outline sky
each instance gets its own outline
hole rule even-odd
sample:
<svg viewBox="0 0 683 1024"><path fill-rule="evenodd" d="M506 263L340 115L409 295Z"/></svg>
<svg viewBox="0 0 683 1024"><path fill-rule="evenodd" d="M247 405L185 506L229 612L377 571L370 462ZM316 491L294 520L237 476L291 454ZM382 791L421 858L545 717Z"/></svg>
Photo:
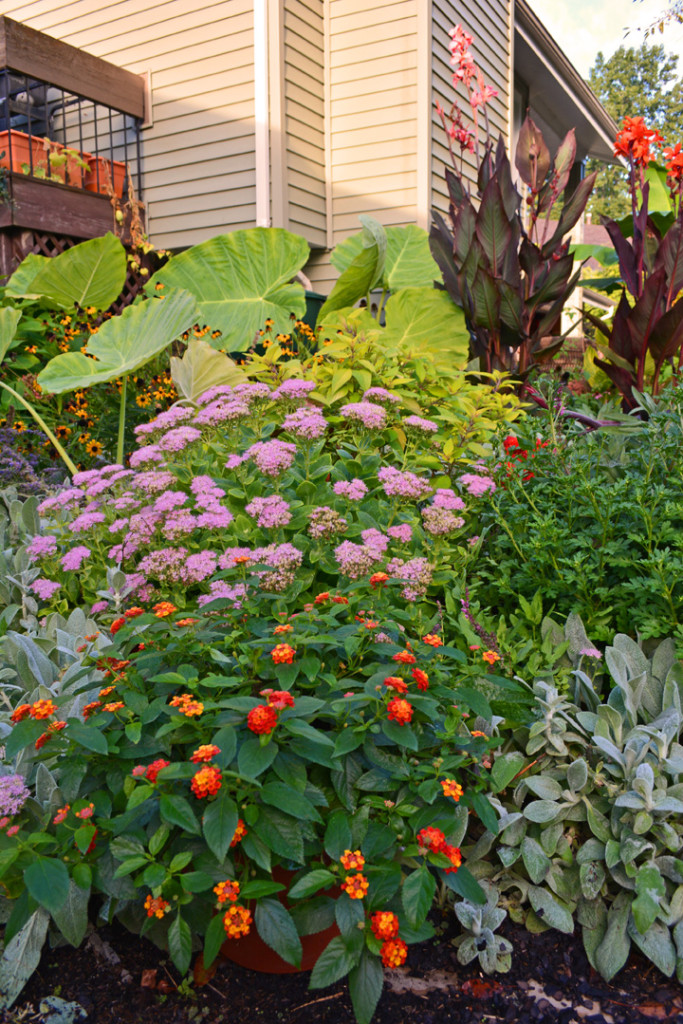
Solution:
<svg viewBox="0 0 683 1024"><path fill-rule="evenodd" d="M586 78L599 50L607 59L620 45L638 47L643 40L643 34L635 29L648 27L669 5L668 0L645 0L635 3L631 0L528 0L530 5L579 72ZM678 73L683 76L683 24L674 23L666 28L662 36L658 31L646 41L651 44L662 43L667 51L679 55ZM626 28L631 30L625 36Z"/></svg>

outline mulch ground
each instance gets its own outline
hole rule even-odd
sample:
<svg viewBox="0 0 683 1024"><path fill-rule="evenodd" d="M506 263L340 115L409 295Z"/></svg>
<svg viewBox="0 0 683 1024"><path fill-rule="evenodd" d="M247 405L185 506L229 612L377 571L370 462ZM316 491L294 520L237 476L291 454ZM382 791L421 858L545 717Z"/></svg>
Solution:
<svg viewBox="0 0 683 1024"><path fill-rule="evenodd" d="M386 985L373 1024L494 1024L498 1022L553 1024L642 1024L654 1021L683 1023L683 987L662 975L637 953L612 984L607 984L590 967L578 938L551 931L535 936L507 922L501 930L515 945L511 973L487 977L473 966L459 966L449 930L437 940L411 947L407 967L386 973ZM99 930L77 950L66 947L46 951L38 969L13 1008L0 1017L1 1024L40 1024L48 1018L40 1011L41 999L54 994L81 1005L90 1024L345 1024L355 1024L344 982L324 990L308 991L308 974L262 975L223 961L210 983L202 988L177 987L180 980L168 957L147 942L114 927Z"/></svg>

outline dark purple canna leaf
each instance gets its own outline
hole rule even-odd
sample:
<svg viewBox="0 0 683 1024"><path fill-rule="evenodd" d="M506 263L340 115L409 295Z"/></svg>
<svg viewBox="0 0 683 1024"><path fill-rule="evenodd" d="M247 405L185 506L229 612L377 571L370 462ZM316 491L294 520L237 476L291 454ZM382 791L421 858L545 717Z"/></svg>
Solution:
<svg viewBox="0 0 683 1024"><path fill-rule="evenodd" d="M596 179L597 173L596 171L581 181L570 198L566 202L562 210L555 233L542 247L542 256L546 258L550 257L557 246L576 224L582 215Z"/></svg>
<svg viewBox="0 0 683 1024"><path fill-rule="evenodd" d="M636 257L632 245L624 237L617 222L601 215L600 220L602 225L608 232L618 256L621 277L628 290L635 298L638 294L638 277L636 267Z"/></svg>
<svg viewBox="0 0 683 1024"><path fill-rule="evenodd" d="M628 324L633 342L633 350L641 360L644 360L651 334L658 320L662 317L664 310L663 301L666 285L666 275L664 269L660 268L646 280L641 296L629 314Z"/></svg>
<svg viewBox="0 0 683 1024"><path fill-rule="evenodd" d="M499 328L500 310L500 301L496 281L487 269L480 265L471 288L473 307L473 320L475 324L484 327L493 332L497 332Z"/></svg>
<svg viewBox="0 0 683 1024"><path fill-rule="evenodd" d="M529 312L533 314L539 306L563 297L565 302L571 292L567 292L567 283L570 277L574 263L573 256L568 254L557 260L548 261L542 271L538 276L536 288L527 300L526 305Z"/></svg>
<svg viewBox="0 0 683 1024"><path fill-rule="evenodd" d="M445 173L446 183L451 201L456 208L469 197L461 177L450 168L446 166Z"/></svg>
<svg viewBox="0 0 683 1024"><path fill-rule="evenodd" d="M534 336L545 337L560 316L568 297L572 293L580 278L581 270L579 269L568 281L564 290L548 309L543 311L535 310L536 317L541 313L540 317L534 322L533 332Z"/></svg>
<svg viewBox="0 0 683 1024"><path fill-rule="evenodd" d="M500 320L519 335L524 333L523 319L525 310L522 298L517 290L509 285L506 281L499 279L497 283L500 303Z"/></svg>
<svg viewBox="0 0 683 1024"><path fill-rule="evenodd" d="M551 162L550 153L543 139L543 135L527 113L519 134L515 158L515 165L524 183L534 192L539 191L547 176Z"/></svg>
<svg viewBox="0 0 683 1024"><path fill-rule="evenodd" d="M683 342L683 301L679 301L672 306L659 320L650 335L650 350L655 360L656 366L660 366L667 359L675 355Z"/></svg>
<svg viewBox="0 0 683 1024"><path fill-rule="evenodd" d="M512 180L510 164L502 137L499 140L496 155L497 176L506 216L511 223L518 218L521 198Z"/></svg>
<svg viewBox="0 0 683 1024"><path fill-rule="evenodd" d="M659 249L655 262L655 271L663 267L666 273L667 281L666 296L665 300L667 308L671 307L676 300L683 287L683 204L681 204L677 220L667 233Z"/></svg>
<svg viewBox="0 0 683 1024"><path fill-rule="evenodd" d="M635 408L637 403L633 395L633 390L635 383L632 375L627 371L611 363L596 357L594 360L595 365L601 369L615 385L622 395L622 403L625 411L629 411Z"/></svg>
<svg viewBox="0 0 683 1024"><path fill-rule="evenodd" d="M513 238L513 232L506 214L497 178L495 175L490 179L481 199L481 203L476 218L476 231L477 237L486 255L491 269L494 275L498 276L508 247Z"/></svg>
<svg viewBox="0 0 683 1024"><path fill-rule="evenodd" d="M453 252L456 262L462 266L466 260L476 236L477 214L469 198L462 205L454 220L453 247Z"/></svg>
<svg viewBox="0 0 683 1024"><path fill-rule="evenodd" d="M441 271L446 290L455 303L462 306L462 302L456 267L453 258L453 237L441 215L436 211L432 211L433 223L430 231L429 240L430 251Z"/></svg>

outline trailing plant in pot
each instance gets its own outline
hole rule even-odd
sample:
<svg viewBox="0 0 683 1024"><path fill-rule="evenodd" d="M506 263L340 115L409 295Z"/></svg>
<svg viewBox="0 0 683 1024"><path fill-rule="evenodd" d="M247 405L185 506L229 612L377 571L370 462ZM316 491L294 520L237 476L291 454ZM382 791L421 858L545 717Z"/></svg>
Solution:
<svg viewBox="0 0 683 1024"><path fill-rule="evenodd" d="M473 130L467 127L457 99L449 112L437 107L448 141L453 166L445 171L450 200L450 227L438 211L434 211L430 242L433 256L441 269L446 290L464 311L471 338L471 353L483 370L504 369L522 376L535 364L551 357L561 346L563 338L553 337L558 319L580 276L574 270L568 234L581 217L595 180L595 173L582 180L571 196L565 194L576 152L573 129L566 135L553 160L538 128L528 115L521 128L514 162L527 194L523 197L513 183L510 165L502 138L495 147L489 133L487 105L497 93L486 85L468 50L473 38L458 25L450 33L454 84L465 86L472 111ZM464 152L475 152L478 165L476 204L464 171ZM485 141L479 141L479 109L484 113ZM561 196L564 200L558 217L552 218Z"/></svg>

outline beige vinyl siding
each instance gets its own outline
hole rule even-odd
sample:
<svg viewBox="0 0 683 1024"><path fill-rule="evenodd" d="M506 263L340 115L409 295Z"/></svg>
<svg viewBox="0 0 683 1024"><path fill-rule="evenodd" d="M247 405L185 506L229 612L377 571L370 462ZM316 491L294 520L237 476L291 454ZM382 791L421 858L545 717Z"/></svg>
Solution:
<svg viewBox="0 0 683 1024"><path fill-rule="evenodd" d="M432 124L432 205L443 213L448 209L448 198L444 174L444 166L451 163L443 127L435 106L437 100L448 111L457 95L452 82L448 34L453 25L460 23L474 38L472 51L475 61L481 69L486 83L498 91L498 96L492 99L487 107L492 137L496 141L501 134L508 144L508 123L511 46L509 24L510 11L509 0L475 0L466 6L459 0L432 0L432 91L433 97ZM466 154L465 175L473 182L476 176L474 155ZM461 86L457 94L469 126L470 109Z"/></svg>
<svg viewBox="0 0 683 1024"><path fill-rule="evenodd" d="M77 0L65 4L56 0L36 0L32 3L4 3L2 13L136 73L152 72L154 125L143 130L143 198L146 203L150 236L155 245L168 248L183 247L225 231L255 225L254 91L253 56L253 0L225 0L216 4L201 0L121 0L117 4L98 0Z"/></svg>
<svg viewBox="0 0 683 1024"><path fill-rule="evenodd" d="M325 168L324 77L324 0L284 0L284 78L286 149L286 199L287 225L290 230L303 236L312 247L320 249L326 245L327 222Z"/></svg>
<svg viewBox="0 0 683 1024"><path fill-rule="evenodd" d="M357 217L362 213L369 214L385 225L403 225L416 220L417 46L417 13L419 0L329 0L329 154L331 213L331 238L334 245L362 228ZM327 257L321 255L313 258L306 269L316 290L329 293L337 276Z"/></svg>

